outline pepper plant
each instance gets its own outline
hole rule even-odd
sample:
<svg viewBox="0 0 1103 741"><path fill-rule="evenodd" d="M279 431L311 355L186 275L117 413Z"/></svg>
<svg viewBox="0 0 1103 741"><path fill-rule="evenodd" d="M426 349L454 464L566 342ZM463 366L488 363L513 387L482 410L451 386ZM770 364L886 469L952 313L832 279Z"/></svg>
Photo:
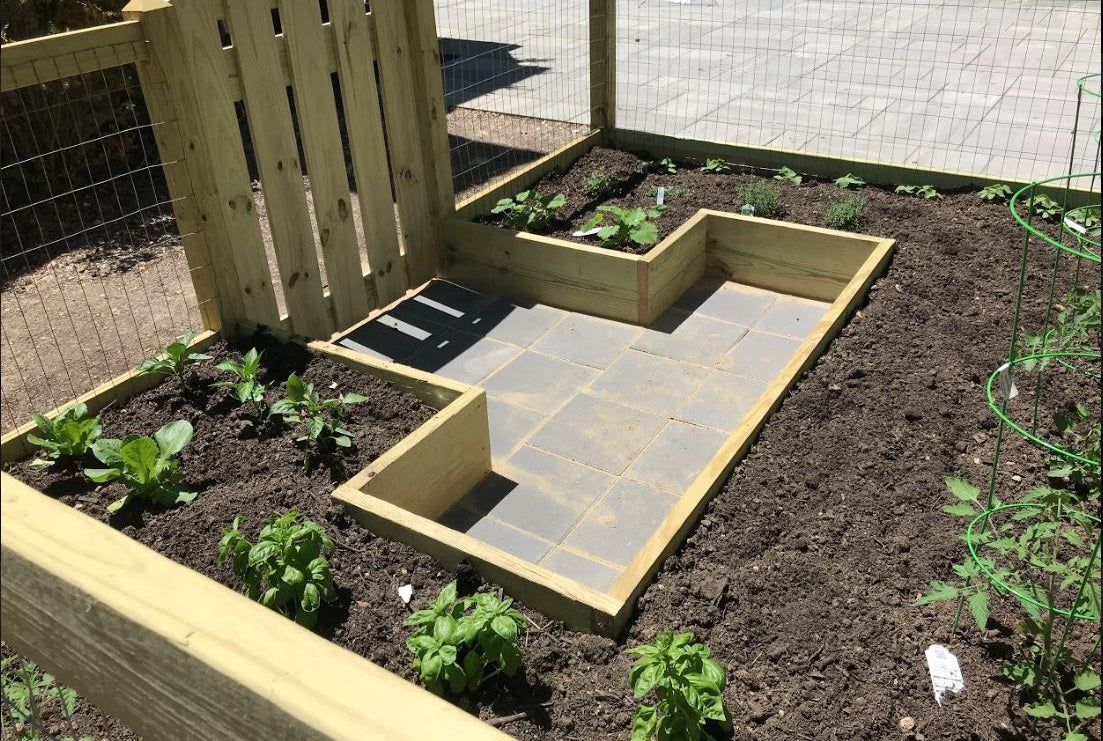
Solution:
<svg viewBox="0 0 1103 741"><path fill-rule="evenodd" d="M157 373L174 377L182 389L189 388L195 376L190 366L202 361L212 359L209 354L193 352L188 347L197 335L196 331L190 330L179 340L168 345L159 356L147 359L140 364L139 370L144 373Z"/></svg>
<svg viewBox="0 0 1103 741"><path fill-rule="evenodd" d="M275 515L260 532L255 543L250 542L241 529L243 516L236 516L230 528L224 529L218 548L218 562L221 566L229 558L234 573L243 580L245 595L309 628L316 626L319 609L323 602L331 602L336 595L326 554L333 552L334 543L321 526L310 520L300 520L298 511L292 510L280 515Z"/></svg>
<svg viewBox="0 0 1103 741"><path fill-rule="evenodd" d="M630 669L629 680L636 698L641 699L653 692L657 700L655 704L641 704L633 718L632 741L647 741L653 738L663 741L692 741L715 738L707 731L710 721L724 731L730 730L731 722L723 703L723 693L726 683L725 671L711 657L708 645L693 642L693 634L689 632L676 634L670 630L658 632L654 643L629 649L628 654L640 656Z"/></svg>
<svg viewBox="0 0 1103 741"><path fill-rule="evenodd" d="M1006 200L1011 197L1013 191L1009 185L1002 183L994 183L983 187L978 194L980 199L986 201Z"/></svg>
<svg viewBox="0 0 1103 741"><path fill-rule="evenodd" d="M55 419L51 420L40 414L33 414L32 418L40 434L28 434L27 439L29 443L43 449L44 457L35 459L31 464L35 466L51 466L61 458L79 458L84 456L103 431L99 416L89 416L86 404L76 403L64 409Z"/></svg>
<svg viewBox="0 0 1103 741"><path fill-rule="evenodd" d="M490 213L502 215L504 222L509 228L537 233L547 231L555 218L555 211L566 204L566 196L560 193L541 196L535 190L527 190L517 193L514 197L500 199Z"/></svg>
<svg viewBox="0 0 1103 741"><path fill-rule="evenodd" d="M942 195L932 185L900 185L895 188L894 192L899 194L912 195L930 200L937 199L941 199Z"/></svg>
<svg viewBox="0 0 1103 741"><path fill-rule="evenodd" d="M273 404L269 413L282 416L285 423L303 425L303 433L295 440L304 450L304 470L309 470L312 459L331 451L333 447L351 448L351 433L341 425L345 406L366 401L366 397L357 393L348 393L335 398L322 399L312 383L304 383L297 374L292 373L285 384L286 396Z"/></svg>
<svg viewBox="0 0 1103 741"><path fill-rule="evenodd" d="M133 434L121 439L100 438L92 446L93 455L107 468L86 468L84 472L93 482L102 483L118 480L126 487L126 494L106 507L107 512L113 513L137 498L167 507L192 501L198 493L181 489L182 478L176 456L192 439L193 427L187 420L177 420L162 426L152 438Z"/></svg>
<svg viewBox="0 0 1103 741"><path fill-rule="evenodd" d="M583 230L589 230L603 223L606 215L611 216L616 222L603 226L596 234L602 241L603 246L618 248L631 242L641 246L653 244L658 240L658 229L654 222L666 209L666 206L655 205L644 208L638 207L626 209L611 205L598 206L597 212L584 225Z"/></svg>
<svg viewBox="0 0 1103 741"><path fill-rule="evenodd" d="M525 617L512 606L511 598L500 599L489 592L461 598L457 596L457 584L454 580L444 588L429 608L418 611L406 618L404 625L414 627L414 632L407 638L406 645L414 656L413 665L425 687L439 696L446 688L453 693L474 692L483 683L500 673L510 677L515 675L520 667L522 657L516 641L525 629Z"/></svg>
<svg viewBox="0 0 1103 741"><path fill-rule="evenodd" d="M258 380L259 363L262 353L252 348L244 355L241 363L230 359L223 361L216 366L217 369L234 375L236 379L216 382L213 386L231 389L231 395L241 404L251 404L255 413L262 415L266 411L265 394L269 385Z"/></svg>

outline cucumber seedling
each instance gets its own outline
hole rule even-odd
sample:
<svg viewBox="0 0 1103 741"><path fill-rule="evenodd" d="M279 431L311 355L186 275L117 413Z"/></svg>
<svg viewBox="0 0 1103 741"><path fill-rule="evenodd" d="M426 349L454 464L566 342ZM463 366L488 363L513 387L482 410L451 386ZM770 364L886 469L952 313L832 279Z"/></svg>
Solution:
<svg viewBox="0 0 1103 741"><path fill-rule="evenodd" d="M565 194L558 193L541 196L534 190L527 190L517 193L514 197L500 199L490 213L501 215L504 223L509 228L537 233L547 231L556 218L555 212L566 204Z"/></svg>
<svg viewBox="0 0 1103 741"><path fill-rule="evenodd" d="M598 206L597 212L582 226L585 232L605 223L606 214L616 221L600 228L596 235L605 247L618 248L631 242L644 247L658 241L658 229L654 222L667 208L663 206L655 205L644 208L637 207L626 209L611 205Z"/></svg>

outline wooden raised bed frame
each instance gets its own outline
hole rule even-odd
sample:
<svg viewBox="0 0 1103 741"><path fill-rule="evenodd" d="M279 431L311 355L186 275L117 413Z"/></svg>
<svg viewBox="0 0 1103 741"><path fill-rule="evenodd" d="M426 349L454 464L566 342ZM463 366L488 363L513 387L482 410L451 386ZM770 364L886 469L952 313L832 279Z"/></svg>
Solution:
<svg viewBox="0 0 1103 741"><path fill-rule="evenodd" d="M48 659L48 668L145 737L212 737L421 739L433 736L444 722L464 739L505 738L502 734L462 711L236 593L134 541L106 525L50 498L4 473L2 477L2 570L0 606L4 639L17 651ZM369 358L323 342L308 342L308 348L350 367L403 387L439 412L339 488L424 517L437 517L484 477L491 467L485 394L482 390L403 366ZM165 377L130 370L77 399L95 412L159 384ZM5 461L20 459L34 451L25 438L35 427L30 422L2 437L0 456ZM202 351L219 338L218 332L203 332L189 346ZM425 460L441 461L444 465L427 467ZM292 339L276 330L278 340Z"/></svg>

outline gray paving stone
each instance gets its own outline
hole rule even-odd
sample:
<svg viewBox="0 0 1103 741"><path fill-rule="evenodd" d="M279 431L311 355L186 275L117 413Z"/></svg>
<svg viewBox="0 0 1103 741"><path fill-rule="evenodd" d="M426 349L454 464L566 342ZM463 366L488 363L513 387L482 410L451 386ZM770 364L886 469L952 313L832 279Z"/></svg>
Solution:
<svg viewBox="0 0 1103 741"><path fill-rule="evenodd" d="M675 416L681 420L727 432L735 429L766 386L768 382L739 375L718 369L713 369L692 394L678 409Z"/></svg>
<svg viewBox="0 0 1103 741"><path fill-rule="evenodd" d="M666 312L648 328L644 329L632 344L634 349L676 360L710 366L739 341L747 331L747 327L694 313L690 314L680 310L673 309Z"/></svg>
<svg viewBox="0 0 1103 741"><path fill-rule="evenodd" d="M785 296L778 299L755 324L753 328L797 338L804 338L810 334L819 320L827 311L829 304L790 296Z"/></svg>
<svg viewBox="0 0 1103 741"><path fill-rule="evenodd" d="M490 394L506 403L525 407L543 414L551 414L592 381L598 372L591 368L530 351L525 351L508 364L487 378L482 384Z"/></svg>
<svg viewBox="0 0 1103 741"><path fill-rule="evenodd" d="M564 545L592 554L604 560L623 565L628 564L666 516L669 510L677 500L674 496L655 488L627 479L620 479L591 509L564 541Z"/></svg>
<svg viewBox="0 0 1103 741"><path fill-rule="evenodd" d="M624 473L628 477L680 495L687 489L726 439L726 435L717 431L675 420L671 420Z"/></svg>
<svg viewBox="0 0 1103 741"><path fill-rule="evenodd" d="M567 315L565 311L545 305L524 306L501 298L482 310L472 315L459 326L462 330L508 343L526 347Z"/></svg>
<svg viewBox="0 0 1103 741"><path fill-rule="evenodd" d="M573 399L538 431L531 439L532 444L613 474L620 474L630 462L648 443L664 424L664 418L582 393Z"/></svg>
<svg viewBox="0 0 1103 741"><path fill-rule="evenodd" d="M762 316L768 307L776 300L777 294L760 289L728 281L714 280L702 282L686 293L676 304L677 308L749 327Z"/></svg>
<svg viewBox="0 0 1103 741"><path fill-rule="evenodd" d="M721 359L719 366L722 370L768 382L773 379L793 355L801 343L801 340L756 331L752 331L726 355Z"/></svg>
<svg viewBox="0 0 1103 741"><path fill-rule="evenodd" d="M612 587L620 576L622 572L569 552L560 548L555 548L539 562L541 566L581 583L600 592L606 592Z"/></svg>
<svg viewBox="0 0 1103 741"><path fill-rule="evenodd" d="M474 385L522 352L521 348L491 339L484 338L458 331L454 331L434 341L432 345L411 356L407 363L421 369L439 374L447 378Z"/></svg>
<svg viewBox="0 0 1103 741"><path fill-rule="evenodd" d="M552 544L537 538L530 534L490 517L482 517L466 530L467 534L491 545L499 548L517 557L533 563L537 562L551 550Z"/></svg>
<svg viewBox="0 0 1103 741"><path fill-rule="evenodd" d="M604 369L618 357L640 332L639 328L632 325L580 314L570 314L551 329L532 345L532 349L577 363L600 369Z"/></svg>
<svg viewBox="0 0 1103 741"><path fill-rule="evenodd" d="M418 326L385 314L349 332L337 341L339 345L377 358L398 362L403 362L418 351L433 346L434 341L448 333L447 327L423 321Z"/></svg>
<svg viewBox="0 0 1103 741"><path fill-rule="evenodd" d="M543 417L541 413L518 406L509 404L493 396L488 396L488 418L492 457L495 461L506 456L521 440L532 432Z"/></svg>
<svg viewBox="0 0 1103 741"><path fill-rule="evenodd" d="M590 393L604 399L666 417L671 416L707 373L707 368L640 351L629 349L591 384Z"/></svg>

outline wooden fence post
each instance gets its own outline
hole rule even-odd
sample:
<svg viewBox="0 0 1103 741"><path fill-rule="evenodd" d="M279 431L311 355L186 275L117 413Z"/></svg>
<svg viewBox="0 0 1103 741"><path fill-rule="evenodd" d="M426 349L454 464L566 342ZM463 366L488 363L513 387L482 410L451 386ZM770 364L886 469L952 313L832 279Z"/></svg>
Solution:
<svg viewBox="0 0 1103 741"><path fill-rule="evenodd" d="M163 0L132 0L124 9L125 18L140 21L149 47L149 61L138 65L151 120L156 124L155 131L171 195L181 232L190 232L192 250L188 256L198 296L208 296L216 287L219 325L227 334L233 334L239 321L246 319L274 326L279 324L279 314L252 196L251 183L240 141L235 111L227 92L214 20L207 29L199 18L182 18L178 8ZM211 266L201 273L191 265L192 257Z"/></svg>
<svg viewBox="0 0 1103 741"><path fill-rule="evenodd" d="M616 102L616 0L589 0L589 29L590 49L589 53L590 117L590 128L612 130L615 126Z"/></svg>

